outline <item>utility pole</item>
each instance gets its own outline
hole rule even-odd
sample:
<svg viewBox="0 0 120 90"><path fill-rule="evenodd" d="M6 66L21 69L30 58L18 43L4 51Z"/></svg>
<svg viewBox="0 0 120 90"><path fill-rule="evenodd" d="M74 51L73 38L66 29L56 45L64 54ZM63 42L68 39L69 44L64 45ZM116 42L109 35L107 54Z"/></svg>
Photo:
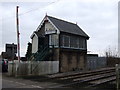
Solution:
<svg viewBox="0 0 120 90"><path fill-rule="evenodd" d="M19 32L19 21L18 14L18 10L19 6L17 6L16 9L16 17L17 29L17 46L18 56L18 60L20 63L20 42L19 37L20 33Z"/></svg>

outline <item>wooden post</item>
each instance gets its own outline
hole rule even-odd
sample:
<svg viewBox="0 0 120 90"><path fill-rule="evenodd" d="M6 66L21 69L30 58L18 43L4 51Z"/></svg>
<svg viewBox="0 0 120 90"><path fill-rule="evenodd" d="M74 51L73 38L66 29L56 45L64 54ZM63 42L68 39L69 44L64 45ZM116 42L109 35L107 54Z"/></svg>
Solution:
<svg viewBox="0 0 120 90"><path fill-rule="evenodd" d="M20 63L20 42L19 37L20 33L19 32L19 21L18 14L18 10L19 6L17 6L16 9L16 17L17 29L17 46L18 56L18 60Z"/></svg>

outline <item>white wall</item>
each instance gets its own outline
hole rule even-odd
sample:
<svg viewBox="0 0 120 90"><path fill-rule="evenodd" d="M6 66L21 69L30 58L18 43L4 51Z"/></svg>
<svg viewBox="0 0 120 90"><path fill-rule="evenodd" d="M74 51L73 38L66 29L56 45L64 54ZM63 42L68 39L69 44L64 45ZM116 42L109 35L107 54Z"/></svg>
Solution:
<svg viewBox="0 0 120 90"><path fill-rule="evenodd" d="M32 40L32 53L36 53L38 50L38 39L36 35L35 35Z"/></svg>
<svg viewBox="0 0 120 90"><path fill-rule="evenodd" d="M59 72L59 61L35 61L37 62L33 62L32 65L32 74L34 75L38 75L51 74Z"/></svg>
<svg viewBox="0 0 120 90"><path fill-rule="evenodd" d="M24 76L29 75L39 75L52 74L60 72L59 71L59 61L32 61L34 62L29 61L25 61L20 63L14 62L9 62L8 67L8 75L17 76L21 76L24 75L22 76L26 75Z"/></svg>

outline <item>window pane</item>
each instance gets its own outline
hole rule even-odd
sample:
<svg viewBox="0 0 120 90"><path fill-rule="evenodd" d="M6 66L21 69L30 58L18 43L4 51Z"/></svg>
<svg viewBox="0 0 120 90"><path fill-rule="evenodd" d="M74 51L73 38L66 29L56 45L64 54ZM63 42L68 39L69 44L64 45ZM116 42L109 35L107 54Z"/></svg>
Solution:
<svg viewBox="0 0 120 90"><path fill-rule="evenodd" d="M50 45L58 46L58 35L54 34L52 35L50 35L49 39L50 37L49 44L50 42L49 46Z"/></svg>
<svg viewBox="0 0 120 90"><path fill-rule="evenodd" d="M53 35L53 45L58 46L58 35L54 34L56 35Z"/></svg>
<svg viewBox="0 0 120 90"><path fill-rule="evenodd" d="M65 47L69 47L70 43L70 37L68 36L64 36L64 45Z"/></svg>
<svg viewBox="0 0 120 90"><path fill-rule="evenodd" d="M63 35L60 35L60 46L64 46L64 40Z"/></svg>
<svg viewBox="0 0 120 90"><path fill-rule="evenodd" d="M79 48L86 48L86 39L82 38L81 38L79 40L80 46L79 44Z"/></svg>
<svg viewBox="0 0 120 90"><path fill-rule="evenodd" d="M82 43L82 48L85 48L85 40L83 38L82 42L83 44Z"/></svg>
<svg viewBox="0 0 120 90"><path fill-rule="evenodd" d="M83 46L83 39L81 37L79 40L79 48L82 48Z"/></svg>
<svg viewBox="0 0 120 90"><path fill-rule="evenodd" d="M75 39L77 40L76 47L77 48L79 48L79 38Z"/></svg>
<svg viewBox="0 0 120 90"><path fill-rule="evenodd" d="M84 38L83 40L83 48L87 48L86 44L86 40Z"/></svg>
<svg viewBox="0 0 120 90"><path fill-rule="evenodd" d="M79 38L72 36L70 38L70 46L74 48L79 48Z"/></svg>
<svg viewBox="0 0 120 90"><path fill-rule="evenodd" d="M52 45L52 35L49 35L49 45Z"/></svg>
<svg viewBox="0 0 120 90"><path fill-rule="evenodd" d="M74 47L74 39L71 35L70 40L70 47Z"/></svg>

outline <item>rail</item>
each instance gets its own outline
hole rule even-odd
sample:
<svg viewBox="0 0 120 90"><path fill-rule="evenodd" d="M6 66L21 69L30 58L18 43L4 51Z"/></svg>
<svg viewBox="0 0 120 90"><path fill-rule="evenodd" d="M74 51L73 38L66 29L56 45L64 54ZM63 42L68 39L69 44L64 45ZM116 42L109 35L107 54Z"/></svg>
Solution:
<svg viewBox="0 0 120 90"><path fill-rule="evenodd" d="M64 85L52 86L55 88L63 87L67 87L77 85L79 84L79 86L84 83L86 83L91 84L84 88L91 87L103 84L104 83L105 83L115 80L116 75L115 72L115 68L113 68L109 69L111 68L108 69L98 70L91 72L82 73L78 74L74 73L73 75L66 75L68 76L65 75L52 77L50 77L54 79L55 77L59 83L60 80L60 82L64 82Z"/></svg>

